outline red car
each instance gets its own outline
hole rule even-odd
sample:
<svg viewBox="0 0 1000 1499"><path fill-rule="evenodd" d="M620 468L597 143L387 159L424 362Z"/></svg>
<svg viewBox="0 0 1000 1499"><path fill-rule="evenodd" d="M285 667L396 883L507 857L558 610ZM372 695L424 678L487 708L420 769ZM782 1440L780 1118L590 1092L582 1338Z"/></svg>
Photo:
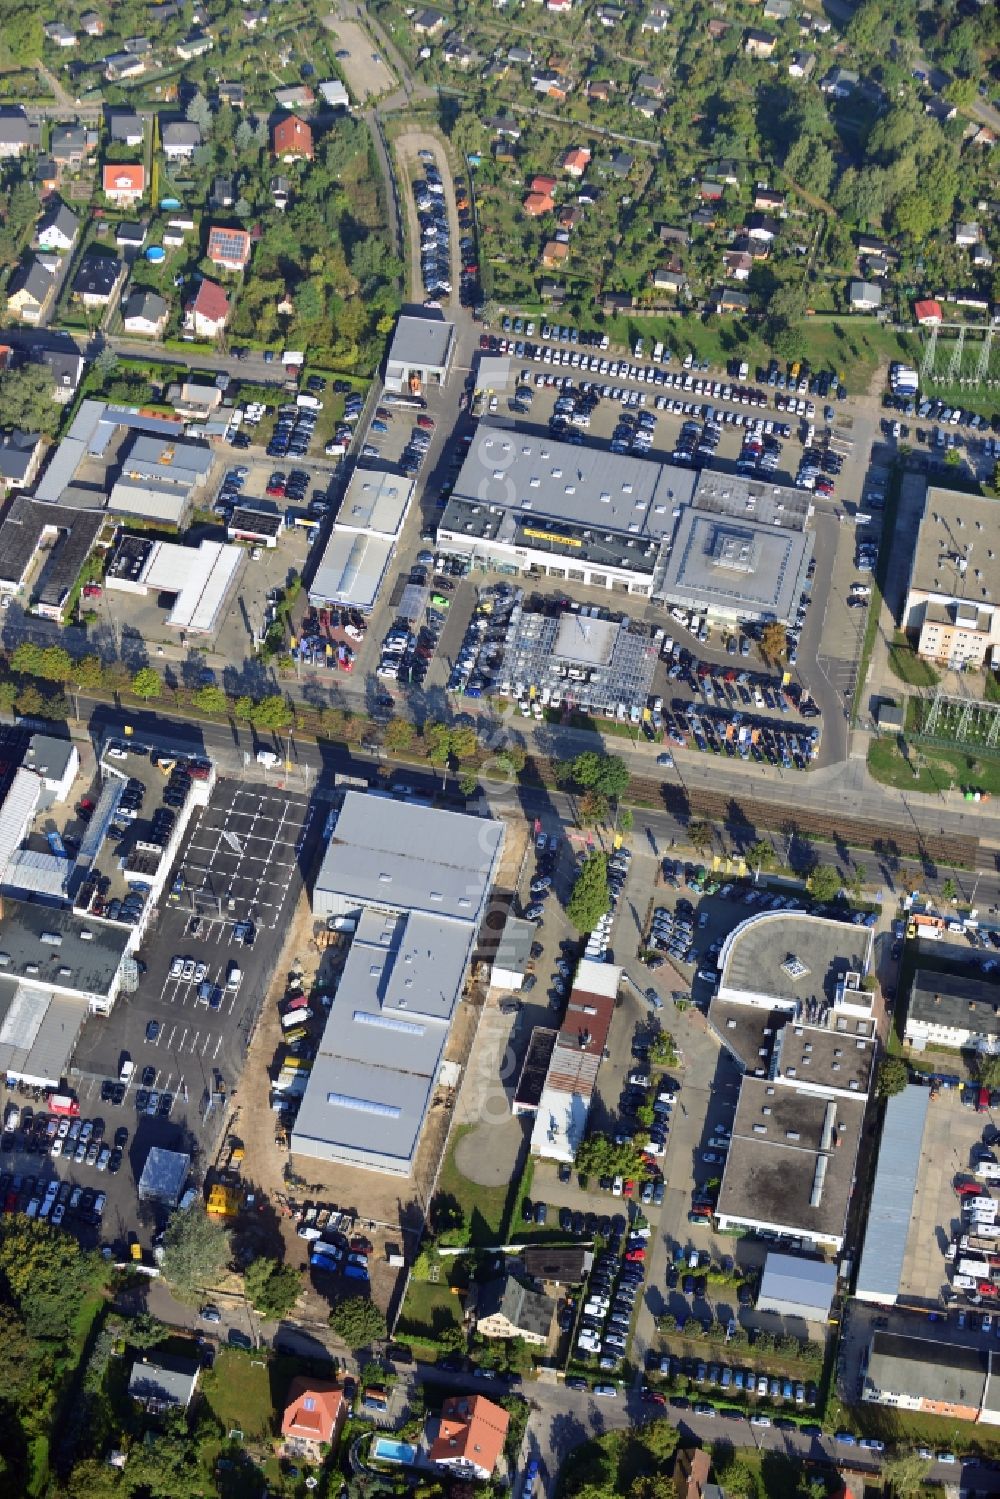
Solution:
<svg viewBox="0 0 1000 1499"><path fill-rule="evenodd" d="M624 1258L626 1262L633 1263L640 1263L645 1261L645 1250L641 1248L636 1248L626 1252Z"/></svg>
<svg viewBox="0 0 1000 1499"><path fill-rule="evenodd" d="M485 351L489 349L490 341L489 335L484 333L480 337L479 346L481 350Z"/></svg>
<svg viewBox="0 0 1000 1499"><path fill-rule="evenodd" d="M435 426L435 421L430 417L421 413L417 418L417 426L425 430L433 430Z"/></svg>
<svg viewBox="0 0 1000 1499"><path fill-rule="evenodd" d="M270 497L283 497L285 494L285 486L284 482L270 483L266 488L266 494Z"/></svg>
<svg viewBox="0 0 1000 1499"><path fill-rule="evenodd" d="M652 1390L647 1390L644 1394L644 1401L660 1407L665 1407L667 1402L664 1394L658 1391Z"/></svg>
<svg viewBox="0 0 1000 1499"><path fill-rule="evenodd" d="M89 583L84 586L83 591L83 595L88 598L101 596L103 590L101 585L94 583Z"/></svg>
<svg viewBox="0 0 1000 1499"><path fill-rule="evenodd" d="M633 1180L629 1179L624 1182L623 1189L623 1195L625 1198L629 1198L633 1197L635 1185Z"/></svg>

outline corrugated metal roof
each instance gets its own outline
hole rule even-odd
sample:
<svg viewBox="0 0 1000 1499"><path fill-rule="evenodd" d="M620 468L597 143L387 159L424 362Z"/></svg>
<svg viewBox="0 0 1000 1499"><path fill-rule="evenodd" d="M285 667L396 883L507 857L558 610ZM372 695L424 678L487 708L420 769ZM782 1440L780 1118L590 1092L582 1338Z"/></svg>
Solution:
<svg viewBox="0 0 1000 1499"><path fill-rule="evenodd" d="M837 1274L835 1265L824 1261L780 1253L768 1253L758 1300L758 1308L767 1310L769 1303L779 1303L783 1306L794 1305L820 1314L824 1317L828 1314L835 1289Z"/></svg>
<svg viewBox="0 0 1000 1499"><path fill-rule="evenodd" d="M855 1294L861 1299L894 1302L898 1296L922 1150L922 1143L930 1094L926 1087L911 1084L888 1101L879 1152L878 1163Z"/></svg>
<svg viewBox="0 0 1000 1499"><path fill-rule="evenodd" d="M7 795L0 806L0 876L5 871L11 858L24 839L39 802L41 791L41 779L36 773L21 767L16 772Z"/></svg>

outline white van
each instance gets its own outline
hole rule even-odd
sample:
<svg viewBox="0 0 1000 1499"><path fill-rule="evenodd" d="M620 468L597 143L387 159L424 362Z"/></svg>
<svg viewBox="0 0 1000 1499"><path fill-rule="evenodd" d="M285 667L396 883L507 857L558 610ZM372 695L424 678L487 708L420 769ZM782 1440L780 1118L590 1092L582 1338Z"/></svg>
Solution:
<svg viewBox="0 0 1000 1499"><path fill-rule="evenodd" d="M274 750L261 749L256 752L256 759L258 763L267 768L276 768L280 762L278 754Z"/></svg>

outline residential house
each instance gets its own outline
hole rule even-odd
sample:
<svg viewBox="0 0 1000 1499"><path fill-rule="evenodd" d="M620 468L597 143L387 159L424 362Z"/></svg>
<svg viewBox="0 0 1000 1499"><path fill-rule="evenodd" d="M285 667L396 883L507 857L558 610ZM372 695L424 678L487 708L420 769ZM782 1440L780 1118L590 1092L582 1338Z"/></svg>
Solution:
<svg viewBox="0 0 1000 1499"><path fill-rule="evenodd" d="M865 233L858 233L855 237L857 253L860 258L877 254L894 261L897 257L896 252L892 246L878 237Z"/></svg>
<svg viewBox="0 0 1000 1499"><path fill-rule="evenodd" d="M275 207L281 212L285 211L289 202L291 190L291 183L289 177L279 174L271 178L269 188Z"/></svg>
<svg viewBox="0 0 1000 1499"><path fill-rule="evenodd" d="M161 3L157 3L150 6L148 12L148 19L159 26L179 17L181 13L181 7L177 0L161 0Z"/></svg>
<svg viewBox="0 0 1000 1499"><path fill-rule="evenodd" d="M557 178L551 175L535 174L528 184L530 192L547 194L552 195L557 185Z"/></svg>
<svg viewBox="0 0 1000 1499"><path fill-rule="evenodd" d="M46 318L50 309L55 290L55 279L37 258L29 256L13 273L8 284L7 297L7 309L9 314L28 324L38 324Z"/></svg>
<svg viewBox="0 0 1000 1499"><path fill-rule="evenodd" d="M661 4L652 4L644 15L640 25L640 31L656 35L662 35L668 28L671 16L669 8Z"/></svg>
<svg viewBox="0 0 1000 1499"><path fill-rule="evenodd" d="M450 65L456 66L464 70L468 68L474 60L474 54L472 49L461 37L459 33L455 32L445 39L442 50L442 55L445 62Z"/></svg>
<svg viewBox="0 0 1000 1499"><path fill-rule="evenodd" d="M690 243L690 235L683 227L661 224L657 230L660 243L665 245L669 244L687 247Z"/></svg>
<svg viewBox="0 0 1000 1499"><path fill-rule="evenodd" d="M39 249L48 252L60 251L65 252L71 250L76 241L80 226L78 217L62 200L55 200L47 209L39 223L36 232L36 242Z"/></svg>
<svg viewBox="0 0 1000 1499"><path fill-rule="evenodd" d="M717 42L721 41L727 34L730 28L729 23L717 17L708 20L706 28L710 40Z"/></svg>
<svg viewBox="0 0 1000 1499"><path fill-rule="evenodd" d="M566 205L557 212L556 221L560 229L569 233L576 229L583 220L584 212L581 207Z"/></svg>
<svg viewBox="0 0 1000 1499"><path fill-rule="evenodd" d="M568 244L555 238L545 243L541 253L540 264L545 269L555 269L561 267L567 259L569 252Z"/></svg>
<svg viewBox="0 0 1000 1499"><path fill-rule="evenodd" d="M91 10L83 13L80 17L80 26L84 33L90 36L99 36L104 33L105 25L103 17L96 11Z"/></svg>
<svg viewBox="0 0 1000 1499"><path fill-rule="evenodd" d="M723 265L725 274L740 282L748 281L753 264L753 258L748 252L741 250L728 250L723 253Z"/></svg>
<svg viewBox="0 0 1000 1499"><path fill-rule="evenodd" d="M564 155L561 163L562 169L566 174L576 179L583 177L592 158L592 154L589 148L576 146L569 149Z"/></svg>
<svg viewBox="0 0 1000 1499"><path fill-rule="evenodd" d="M413 20L413 29L418 36L432 37L438 34L446 24L446 17L437 9L430 7L419 12Z"/></svg>
<svg viewBox="0 0 1000 1499"><path fill-rule="evenodd" d="M560 101L566 99L567 91L565 77L551 68L538 69L532 76L532 86L534 91Z"/></svg>
<svg viewBox="0 0 1000 1499"><path fill-rule="evenodd" d="M427 1430L428 1460L460 1480L487 1482L493 1477L506 1440L510 1418L504 1409L482 1395L454 1395L443 1400L440 1418L430 1418Z"/></svg>
<svg viewBox="0 0 1000 1499"><path fill-rule="evenodd" d="M206 253L208 258L218 267L227 271L236 272L244 270L249 263L251 251L251 240L250 233L244 229L224 226L212 226L209 231Z"/></svg>
<svg viewBox="0 0 1000 1499"><path fill-rule="evenodd" d="M128 1391L131 1398L151 1412L171 1408L187 1409L197 1386L200 1367L197 1361L153 1352L136 1359L131 1370Z"/></svg>
<svg viewBox="0 0 1000 1499"><path fill-rule="evenodd" d="M97 133L78 122L53 124L50 140L50 150L52 158L59 167L77 167L97 149Z"/></svg>
<svg viewBox="0 0 1000 1499"><path fill-rule="evenodd" d="M983 269L987 269L992 267L994 262L994 258L991 250L984 243L980 243L972 248L970 257L973 265L978 268Z"/></svg>
<svg viewBox="0 0 1000 1499"><path fill-rule="evenodd" d="M711 1455L707 1449L699 1447L679 1447L675 1453L672 1472L672 1483L676 1499L706 1499L707 1490L713 1486L708 1483L711 1469Z"/></svg>
<svg viewBox="0 0 1000 1499"><path fill-rule="evenodd" d="M124 110L113 110L108 117L108 127L110 140L115 143L131 146L141 145L144 138L144 126L141 117L132 111Z"/></svg>
<svg viewBox="0 0 1000 1499"><path fill-rule="evenodd" d="M298 85L276 89L274 95L276 101L282 108L299 111L310 109L315 103L315 95L312 89L305 85Z"/></svg>
<svg viewBox="0 0 1000 1499"><path fill-rule="evenodd" d="M819 86L822 92L835 99L844 99L850 96L858 86L859 80L859 73L838 65L831 68L820 82Z"/></svg>
<svg viewBox="0 0 1000 1499"><path fill-rule="evenodd" d="M191 60L204 55L215 46L212 37L201 31L195 31L183 40L177 43L174 50L177 56L186 61Z"/></svg>
<svg viewBox="0 0 1000 1499"><path fill-rule="evenodd" d="M186 218L169 218L162 234L162 243L165 248L178 248L184 245L188 234L194 230L194 221Z"/></svg>
<svg viewBox="0 0 1000 1499"><path fill-rule="evenodd" d="M497 116L486 122L490 129L499 137L516 142L520 140L522 133L522 128L514 116Z"/></svg>
<svg viewBox="0 0 1000 1499"><path fill-rule="evenodd" d="M655 290L663 291L673 295L679 295L685 284L685 277L681 271L665 266L655 268L652 274L652 283Z"/></svg>
<svg viewBox="0 0 1000 1499"><path fill-rule="evenodd" d="M347 1416L347 1405L342 1388L333 1382L298 1376L290 1384L281 1424L282 1442L281 1457L319 1465L335 1441Z"/></svg>
<svg viewBox="0 0 1000 1499"><path fill-rule="evenodd" d="M119 208L131 208L138 204L143 196L146 184L145 167L141 164L110 163L103 166L102 185L105 196Z"/></svg>
<svg viewBox="0 0 1000 1499"><path fill-rule="evenodd" d="M164 154L169 162L187 161L191 159L196 148L202 144L202 136L200 128L195 122L186 120L175 120L161 126L161 141Z"/></svg>
<svg viewBox="0 0 1000 1499"><path fill-rule="evenodd" d="M476 1311L476 1329L483 1337L504 1339L518 1337L535 1346L544 1346L548 1340L555 1311L555 1303L551 1298L529 1289L509 1274L481 1285Z"/></svg>
<svg viewBox="0 0 1000 1499"><path fill-rule="evenodd" d="M84 359L68 336L60 335L58 344L33 345L30 350L30 359L32 363L45 365L53 376L52 397L58 404L67 404L74 398L83 375Z"/></svg>
<svg viewBox="0 0 1000 1499"><path fill-rule="evenodd" d="M245 104L245 89L243 83L220 81L217 86L218 99L220 104L228 104L235 109L242 109Z"/></svg>
<svg viewBox="0 0 1000 1499"><path fill-rule="evenodd" d="M31 123L28 119L24 109L19 107L0 109L0 159L12 159L39 145L40 137L38 126Z"/></svg>
<svg viewBox="0 0 1000 1499"><path fill-rule="evenodd" d="M703 180L699 185L698 191L699 197L703 202L716 203L723 199L725 190L724 184L709 180Z"/></svg>
<svg viewBox="0 0 1000 1499"><path fill-rule="evenodd" d="M746 314L750 307L750 299L747 294L730 288L721 288L713 294L714 305L719 313L738 314Z"/></svg>
<svg viewBox="0 0 1000 1499"><path fill-rule="evenodd" d="M210 201L213 207L226 209L232 207L235 201L235 185L233 177L226 175L219 175L214 178Z"/></svg>
<svg viewBox="0 0 1000 1499"><path fill-rule="evenodd" d="M977 221L958 223L954 232L954 244L958 247L970 248L980 242L980 226Z"/></svg>
<svg viewBox="0 0 1000 1499"><path fill-rule="evenodd" d="M613 5L600 5L596 11L597 18L601 25L607 29L615 29L625 17L625 11L620 7Z"/></svg>
<svg viewBox="0 0 1000 1499"><path fill-rule="evenodd" d="M588 101L598 103L608 103L614 90L614 85L610 79L595 79L587 81L586 90Z"/></svg>
<svg viewBox="0 0 1000 1499"><path fill-rule="evenodd" d="M291 113L279 120L275 125L272 136L272 151L276 159L286 163L299 160L312 161L314 156L313 134L310 126L297 114Z"/></svg>
<svg viewBox="0 0 1000 1499"><path fill-rule="evenodd" d="M142 34L124 39L123 45L124 51L136 56L148 56L152 50L152 43L150 39Z"/></svg>
<svg viewBox="0 0 1000 1499"><path fill-rule="evenodd" d="M48 156L42 156L37 159L32 179L40 196L43 200L56 190L59 178L58 168L54 160Z"/></svg>
<svg viewBox="0 0 1000 1499"><path fill-rule="evenodd" d="M507 60L513 64L518 65L531 66L534 60L533 51L528 47L520 44L510 47L507 53Z"/></svg>
<svg viewBox="0 0 1000 1499"><path fill-rule="evenodd" d="M15 489L29 488L35 481L45 448L44 441L39 433L28 433L16 429L4 431L0 436L0 486L7 495Z"/></svg>
<svg viewBox="0 0 1000 1499"><path fill-rule="evenodd" d="M564 304L566 297L566 289L562 284L550 278L545 277L540 280L539 290L542 301L558 307Z"/></svg>
<svg viewBox="0 0 1000 1499"><path fill-rule="evenodd" d="M185 308L184 321L186 330L201 338L214 339L226 328L230 312L230 304L228 295L222 286L206 278L200 281L195 295Z"/></svg>
<svg viewBox="0 0 1000 1499"><path fill-rule="evenodd" d="M763 15L764 19L781 22L787 20L791 12L791 0L764 0Z"/></svg>
<svg viewBox="0 0 1000 1499"><path fill-rule="evenodd" d="M61 48L66 49L78 46L78 39L75 33L61 21L47 22L43 27L44 34L49 41Z"/></svg>
<svg viewBox="0 0 1000 1499"><path fill-rule="evenodd" d="M753 208L770 213L780 213L784 210L786 203L786 193L758 183L753 190Z"/></svg>
<svg viewBox="0 0 1000 1499"><path fill-rule="evenodd" d="M621 180L627 178L633 170L635 163L635 158L626 151L616 151L611 158L608 167L610 174Z"/></svg>
<svg viewBox="0 0 1000 1499"><path fill-rule="evenodd" d="M549 193L530 192L525 198L522 205L524 213L530 218L539 218L554 210L554 200Z"/></svg>
<svg viewBox="0 0 1000 1499"><path fill-rule="evenodd" d="M169 313L168 305L164 298L148 289L137 288L129 296L124 306L123 313L124 330L127 334L154 337L162 337L167 324Z"/></svg>
<svg viewBox="0 0 1000 1499"><path fill-rule="evenodd" d="M601 311L612 315L617 315L632 310L636 304L633 294L621 292L603 292L598 300Z"/></svg>
<svg viewBox="0 0 1000 1499"><path fill-rule="evenodd" d="M120 82L135 77L141 76L146 71L146 65L143 58L127 51L123 51L108 56L105 60L104 78L110 82Z"/></svg>
<svg viewBox="0 0 1000 1499"><path fill-rule="evenodd" d="M560 14L568 13L572 8L573 0L545 0L546 9L551 13Z"/></svg>
<svg viewBox="0 0 1000 1499"><path fill-rule="evenodd" d="M934 96L924 103L924 112L941 124L957 117L957 106L953 103L938 96Z"/></svg>
<svg viewBox="0 0 1000 1499"><path fill-rule="evenodd" d="M797 50L793 55L788 67L788 72L791 77L798 79L807 79L811 77L815 69L817 58L813 52Z"/></svg>
<svg viewBox="0 0 1000 1499"><path fill-rule="evenodd" d="M752 241L762 242L768 245L772 243L779 231L779 225L775 220L766 214L760 213L751 213L747 218L745 227L748 238Z"/></svg>
<svg viewBox="0 0 1000 1499"><path fill-rule="evenodd" d="M849 283L848 296L850 310L865 312L872 312L878 310L882 303L882 288L876 284L864 282L859 280L854 280Z"/></svg>
<svg viewBox="0 0 1000 1499"><path fill-rule="evenodd" d="M749 57L768 59L772 56L777 43L777 37L769 32L756 28L748 28L744 36L743 50Z"/></svg>
<svg viewBox="0 0 1000 1499"><path fill-rule="evenodd" d="M244 9L241 16L241 23L244 29L253 34L268 21L267 11L263 9Z"/></svg>
<svg viewBox="0 0 1000 1499"><path fill-rule="evenodd" d="M592 1251L580 1245L555 1246L527 1245L518 1252L528 1277L538 1282L568 1286L578 1286L584 1281L592 1268L594 1256Z"/></svg>
<svg viewBox="0 0 1000 1499"><path fill-rule="evenodd" d="M145 242L147 229L142 222L124 220L118 224L115 233L115 240L117 248L124 252L130 252L133 259Z"/></svg>
<svg viewBox="0 0 1000 1499"><path fill-rule="evenodd" d="M636 93L631 96L629 101L630 107L643 116L647 120L655 119L659 113L660 107L656 99L648 95Z"/></svg>
<svg viewBox="0 0 1000 1499"><path fill-rule="evenodd" d="M717 214L715 209L706 204L690 214L690 222L693 228L710 230L715 228L717 224Z"/></svg>
<svg viewBox="0 0 1000 1499"><path fill-rule="evenodd" d="M125 265L115 257L97 254L85 254L71 287L73 298L89 309L107 307L112 300L125 274Z"/></svg>
<svg viewBox="0 0 1000 1499"><path fill-rule="evenodd" d="M636 91L650 96L661 102L665 96L665 89L660 79L654 75L641 71L636 78L634 86Z"/></svg>

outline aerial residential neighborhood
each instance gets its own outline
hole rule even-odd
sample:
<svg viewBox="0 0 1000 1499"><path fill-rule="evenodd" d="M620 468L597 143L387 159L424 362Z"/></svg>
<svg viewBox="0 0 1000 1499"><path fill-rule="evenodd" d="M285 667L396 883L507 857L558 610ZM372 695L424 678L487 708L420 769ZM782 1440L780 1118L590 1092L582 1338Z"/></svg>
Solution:
<svg viewBox="0 0 1000 1499"><path fill-rule="evenodd" d="M461 7L144 1L51 13L7 6L0 74L0 1314L0 1473L24 1499L407 1493L433 1498L628 1499L1000 1493L1000 453L1000 32L989 4L473 0Z"/></svg>

